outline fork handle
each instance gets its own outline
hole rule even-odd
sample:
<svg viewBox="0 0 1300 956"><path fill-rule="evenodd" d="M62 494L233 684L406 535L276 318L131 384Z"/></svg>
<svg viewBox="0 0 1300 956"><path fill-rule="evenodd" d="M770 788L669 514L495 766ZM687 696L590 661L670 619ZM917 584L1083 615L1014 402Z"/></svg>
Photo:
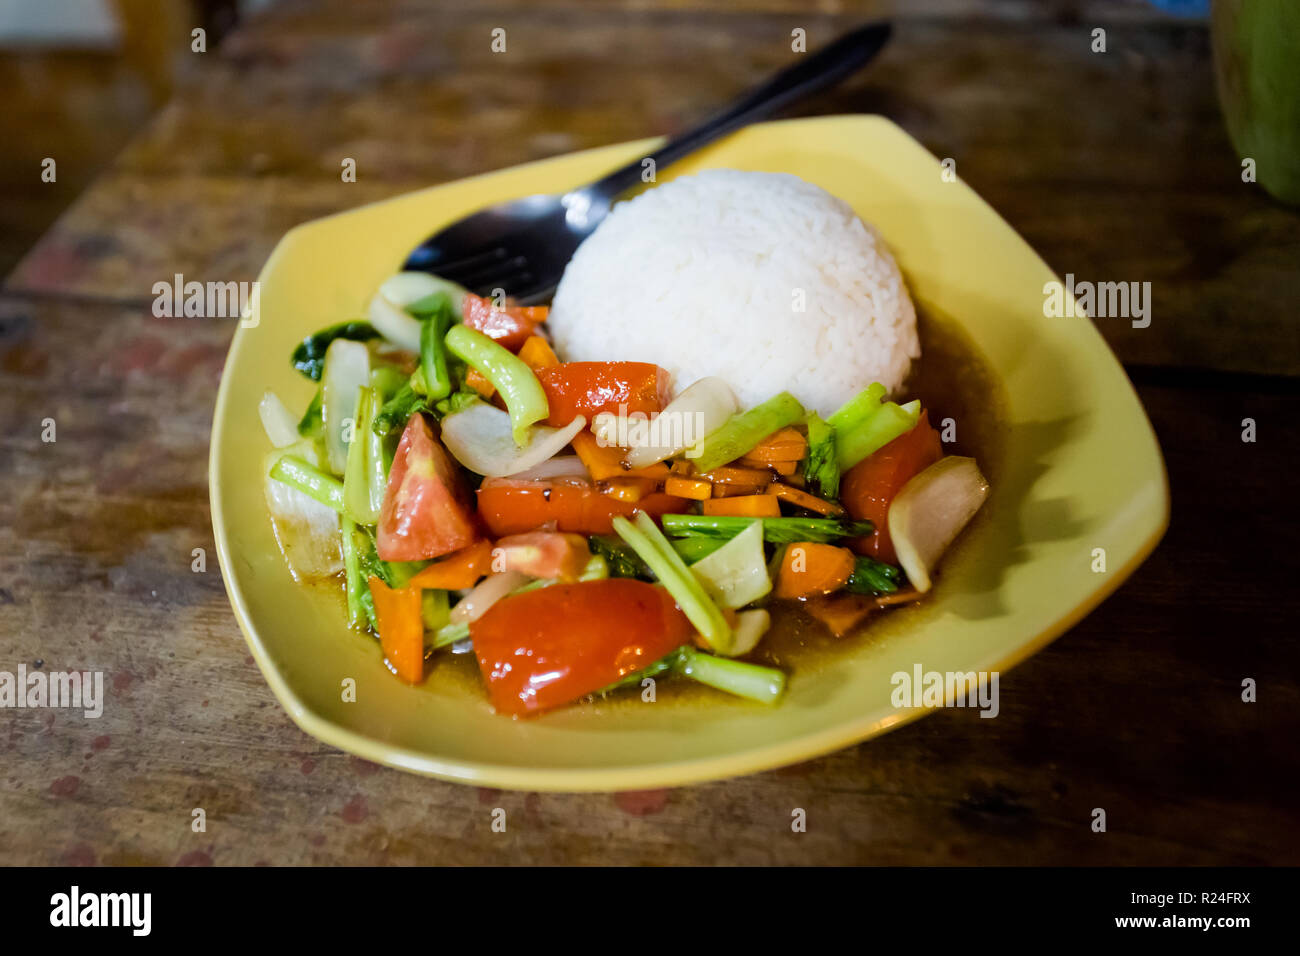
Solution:
<svg viewBox="0 0 1300 956"><path fill-rule="evenodd" d="M621 193L641 183L645 159L653 160L656 172L718 138L743 126L770 115L802 98L837 84L871 61L886 43L892 32L891 22L881 19L847 33L813 54L803 57L798 64L781 71L702 124L671 140L650 155L612 172L581 190L596 198L610 202Z"/></svg>

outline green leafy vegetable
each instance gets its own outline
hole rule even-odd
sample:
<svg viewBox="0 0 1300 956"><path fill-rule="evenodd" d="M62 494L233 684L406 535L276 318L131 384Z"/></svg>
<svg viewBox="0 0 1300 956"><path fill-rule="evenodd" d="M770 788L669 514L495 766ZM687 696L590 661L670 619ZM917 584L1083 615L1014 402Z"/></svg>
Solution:
<svg viewBox="0 0 1300 956"><path fill-rule="evenodd" d="M801 541L826 542L845 537L856 537L871 533L875 529L871 521L843 521L832 518L782 518L757 518L762 521L764 538L768 543L785 544ZM665 533L677 536L699 536L727 540L740 533L756 519L746 517L696 515L692 514L667 514L660 517Z"/></svg>
<svg viewBox="0 0 1300 956"><path fill-rule="evenodd" d="M809 451L804 467L804 476L813 491L829 501L836 501L839 496L840 471L837 460L835 434L835 429L814 412L806 419L808 434Z"/></svg>
<svg viewBox="0 0 1300 956"><path fill-rule="evenodd" d="M607 563L610 576L615 577L653 580L653 576L646 565L632 548L616 536L606 535L593 535L588 538L589 546L594 554L604 557Z"/></svg>
<svg viewBox="0 0 1300 956"><path fill-rule="evenodd" d="M300 436L317 441L323 440L324 434L324 423L322 411L322 389L318 388L297 427Z"/></svg>
<svg viewBox="0 0 1300 956"><path fill-rule="evenodd" d="M372 430L379 435L386 435L391 431L404 429L410 415L429 410L428 402L423 396L414 391L409 382L400 388L396 394L384 404L374 419Z"/></svg>
<svg viewBox="0 0 1300 956"><path fill-rule="evenodd" d="M379 332L367 321L351 321L338 324L321 330L305 338L294 350L292 354L293 367L314 381L319 381L323 371L325 355L329 345L334 341L341 338L356 341L365 341L380 337Z"/></svg>
<svg viewBox="0 0 1300 956"><path fill-rule="evenodd" d="M898 591L904 576L900 568L865 556L858 556L855 561L854 569L845 585L845 589L858 594L877 595L894 593Z"/></svg>
<svg viewBox="0 0 1300 956"><path fill-rule="evenodd" d="M741 456L751 450L769 435L802 419L806 412L790 392L782 392L772 398L749 410L733 417L687 452L687 457L692 459L698 472L708 472Z"/></svg>

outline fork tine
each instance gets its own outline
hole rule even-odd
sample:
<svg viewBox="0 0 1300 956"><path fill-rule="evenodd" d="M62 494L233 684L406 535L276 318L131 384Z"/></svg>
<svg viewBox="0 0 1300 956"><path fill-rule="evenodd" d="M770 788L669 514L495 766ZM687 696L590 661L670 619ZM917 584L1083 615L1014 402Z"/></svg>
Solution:
<svg viewBox="0 0 1300 956"><path fill-rule="evenodd" d="M469 274L485 266L491 266L507 258L508 254L504 246L463 257L449 262L432 262L429 267L438 275L455 280L457 276Z"/></svg>
<svg viewBox="0 0 1300 956"><path fill-rule="evenodd" d="M528 271L528 260L522 254L451 275L442 275L468 287L506 278Z"/></svg>

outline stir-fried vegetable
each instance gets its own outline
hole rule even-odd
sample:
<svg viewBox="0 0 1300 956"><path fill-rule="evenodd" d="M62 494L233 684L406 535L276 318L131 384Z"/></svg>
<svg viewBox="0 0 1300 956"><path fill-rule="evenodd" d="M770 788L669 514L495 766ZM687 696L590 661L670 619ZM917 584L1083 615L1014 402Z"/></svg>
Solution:
<svg viewBox="0 0 1300 956"><path fill-rule="evenodd" d="M912 585L922 594L930 589L932 571L942 554L983 504L989 490L989 485L972 458L949 455L931 465L908 481L891 503L888 514L888 526L900 563Z"/></svg>
<svg viewBox="0 0 1300 956"><path fill-rule="evenodd" d="M562 429L537 424L525 430L521 444L509 414L484 402L475 402L462 410L449 415L442 421L442 437L448 449L459 462L474 473L488 477L504 477L517 474L549 460L565 448L585 425L585 420L579 417Z"/></svg>
<svg viewBox="0 0 1300 956"><path fill-rule="evenodd" d="M937 432L929 425L928 416L923 414L915 426L850 469L843 477L841 499L849 514L855 518L872 521L874 531L866 537L850 544L855 550L891 563L897 560L887 525L888 508L894 497L911 478L942 457L942 449Z"/></svg>
<svg viewBox="0 0 1300 956"><path fill-rule="evenodd" d="M898 405L874 382L824 421L787 391L742 412L727 382L704 377L672 397L668 370L641 361L561 362L542 328L548 309L496 304L424 273L399 273L383 283L369 304L370 322L339 323L303 340L293 352L294 366L321 385L296 423L274 392L265 393L257 410L274 451L265 460L266 497L277 537L295 578L342 574L349 625L377 635L391 670L410 684L424 680L426 654L443 648L475 654L495 710L516 716L530 715L662 675L693 680L754 701L775 702L785 689L783 672L736 659L754 652L771 625L770 600L796 600L835 634L848 633L877 608L917 599L929 586L934 564L982 502L988 488L972 459L947 458L918 401Z"/></svg>
<svg viewBox="0 0 1300 956"><path fill-rule="evenodd" d="M438 293L431 297L437 304L434 310L424 319L421 331L420 346L421 363L420 367L422 392L427 398L434 401L444 399L451 393L453 385L448 366L444 337L450 329L454 319L451 305L445 293Z"/></svg>
<svg viewBox="0 0 1300 956"><path fill-rule="evenodd" d="M292 455L285 455L277 458L270 471L270 477L304 494L339 513L344 513L344 487L342 482L302 459Z"/></svg>
<svg viewBox="0 0 1300 956"><path fill-rule="evenodd" d="M768 543L785 544L800 541L812 541L825 542L846 537L855 537L870 533L872 526L870 522L815 518L763 518L762 523L764 538ZM688 514L664 514L660 520L666 533L673 535L695 535L726 539L732 538L752 524L752 519L724 516L712 516Z"/></svg>
<svg viewBox="0 0 1300 956"><path fill-rule="evenodd" d="M376 615L378 632L386 659L396 675L408 683L419 683L424 677L424 630L421 609L421 591L416 588L391 589L380 578L372 577L368 583Z"/></svg>
<svg viewBox="0 0 1300 956"><path fill-rule="evenodd" d="M547 423L554 425L566 423L581 414L590 422L597 414L608 413L648 416L660 412L669 399L670 374L664 369L651 363L635 362L567 362L537 370L536 376L546 394L550 409Z"/></svg>
<svg viewBox="0 0 1300 956"><path fill-rule="evenodd" d="M808 447L808 455L805 461L803 473L810 486L825 499L834 500L839 497L840 471L835 441L835 428L814 413L806 419Z"/></svg>
<svg viewBox="0 0 1300 956"><path fill-rule="evenodd" d="M623 577L533 589L503 598L469 626L474 648L495 711L524 717L557 707L595 692L660 659L689 640L691 625L665 588Z"/></svg>
<svg viewBox="0 0 1300 956"><path fill-rule="evenodd" d="M533 336L537 328L546 318L548 311L547 307L528 307L510 306L498 307L490 300L467 293L463 298L463 323L466 327L478 331L512 352L518 352L529 338Z"/></svg>
<svg viewBox="0 0 1300 956"><path fill-rule="evenodd" d="M761 523L756 520L716 550L692 564L689 569L701 582L712 599L722 608L737 609L761 599L771 591L772 584L767 571Z"/></svg>
<svg viewBox="0 0 1300 956"><path fill-rule="evenodd" d="M351 321L338 324L319 331L305 338L292 352L292 363L294 368L314 381L319 381L323 373L326 353L330 345L337 339L343 339L363 342L379 337L380 333L371 323L361 321Z"/></svg>
<svg viewBox="0 0 1300 956"><path fill-rule="evenodd" d="M346 513L354 522L365 525L373 525L379 520L387 479L387 472L382 439L372 428L374 416L378 413L378 393L372 388L362 387L357 401L356 420L353 437L348 447L344 476L344 501Z"/></svg>
<svg viewBox="0 0 1300 956"><path fill-rule="evenodd" d="M399 444L385 492L378 524L377 543L379 557L386 561L412 561L435 558L469 546L479 537L473 518L469 494L458 471L421 416L417 415L410 419Z"/></svg>
<svg viewBox="0 0 1300 956"><path fill-rule="evenodd" d="M694 460L697 471L707 472L740 457L760 443L764 438L780 429L799 421L806 415L805 410L789 392L782 392L772 398L753 408L732 418L721 427L709 434L686 455Z"/></svg>
<svg viewBox="0 0 1300 956"><path fill-rule="evenodd" d="M343 475L346 465L348 446L355 430L357 404L360 388L369 384L370 358L368 349L362 344L344 339L336 339L327 351L322 381L322 411L325 429L325 445L329 469L337 475Z"/></svg>
<svg viewBox="0 0 1300 956"><path fill-rule="evenodd" d="M799 542L790 545L785 549L776 587L776 597L794 599L831 593L844 587L854 572L855 563L854 554L847 548L816 542Z"/></svg>
<svg viewBox="0 0 1300 956"><path fill-rule="evenodd" d="M461 324L451 329L446 336L446 345L450 352L484 375L501 396L509 413L516 445L522 446L528 441L529 426L548 418L549 409L547 397L534 372L516 356L484 334Z"/></svg>
<svg viewBox="0 0 1300 956"><path fill-rule="evenodd" d="M727 621L703 587L650 518L642 512L636 516L635 523L621 516L613 519L614 531L631 546L678 603L691 622L712 647L723 653L730 651L731 633Z"/></svg>

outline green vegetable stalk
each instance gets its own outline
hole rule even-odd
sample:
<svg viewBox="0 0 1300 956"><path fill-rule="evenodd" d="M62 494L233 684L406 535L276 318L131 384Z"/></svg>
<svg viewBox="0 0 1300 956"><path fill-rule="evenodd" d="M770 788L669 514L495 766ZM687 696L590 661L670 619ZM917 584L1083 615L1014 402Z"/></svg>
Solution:
<svg viewBox="0 0 1300 956"><path fill-rule="evenodd" d="M730 627L719 609L687 566L649 516L639 511L634 523L620 515L613 519L614 531L631 546L677 602L691 622L710 645L724 653L731 648L732 636Z"/></svg>
<svg viewBox="0 0 1300 956"><path fill-rule="evenodd" d="M420 337L421 351L421 375L425 396L432 401L438 401L450 395L453 385L447 363L445 338L454 321L448 298L444 292L426 298L438 300L440 304L423 320Z"/></svg>
<svg viewBox="0 0 1300 956"><path fill-rule="evenodd" d="M693 459L697 472L708 472L741 456L751 450L769 435L802 419L806 412L792 394L782 392L772 398L745 412L734 416L686 453L688 458Z"/></svg>
<svg viewBox="0 0 1300 956"><path fill-rule="evenodd" d="M839 468L844 471L915 427L919 419L920 403L915 401L902 406L889 401L879 406L875 414L866 421L849 431L836 431L837 456Z"/></svg>
<svg viewBox="0 0 1300 956"><path fill-rule="evenodd" d="M856 537L871 533L875 529L871 521L843 521L831 518L782 518L756 519L762 521L765 541L769 543L782 544L804 541L825 543L842 537ZM693 514L665 514L660 519L666 533L675 536L695 536L727 540L747 528L755 519L746 517L697 515Z"/></svg>
<svg viewBox="0 0 1300 956"><path fill-rule="evenodd" d="M785 686L785 674L777 669L708 654L692 647L681 648L677 671L699 682L738 696L764 703L775 703L783 694Z"/></svg>
<svg viewBox="0 0 1300 956"><path fill-rule="evenodd" d="M344 475L344 500L348 515L358 524L374 525L379 519L387 478L382 436L376 434L372 426L379 404L378 394L374 388L360 387L352 439L349 444Z"/></svg>
<svg viewBox="0 0 1300 956"><path fill-rule="evenodd" d="M511 418L515 443L521 446L525 443L527 431L530 426L548 417L549 409L547 397L532 369L512 353L482 333L462 325L454 325L445 337L446 346L451 353L479 371L496 389L504 401Z"/></svg>
<svg viewBox="0 0 1300 956"><path fill-rule="evenodd" d="M345 516L342 520L342 551L344 560L346 580L346 595L350 627L363 628L368 621L363 601L362 592L368 592L367 582L361 577L359 558L356 541L356 524Z"/></svg>
<svg viewBox="0 0 1300 956"><path fill-rule="evenodd" d="M302 492L319 502L342 514L344 510L344 486L342 482L305 461L294 456L284 455L277 459L270 471L270 477Z"/></svg>
<svg viewBox="0 0 1300 956"><path fill-rule="evenodd" d="M824 498L835 502L839 496L840 471L836 450L835 429L814 412L807 419L809 451L804 470L805 478L812 488Z"/></svg>

